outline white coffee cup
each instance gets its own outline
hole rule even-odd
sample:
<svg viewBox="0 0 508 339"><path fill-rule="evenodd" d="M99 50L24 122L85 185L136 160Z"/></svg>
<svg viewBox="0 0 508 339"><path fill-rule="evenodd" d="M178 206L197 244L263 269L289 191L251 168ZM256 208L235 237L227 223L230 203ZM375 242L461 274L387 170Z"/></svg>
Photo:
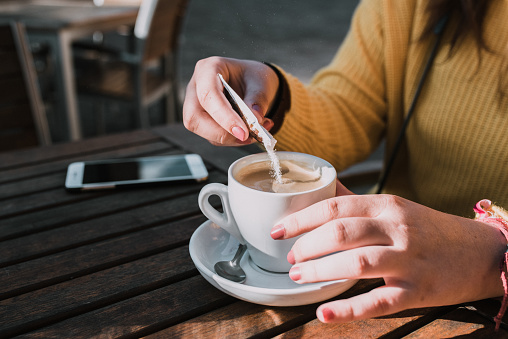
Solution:
<svg viewBox="0 0 508 339"><path fill-rule="evenodd" d="M273 240L270 235L271 229L284 217L322 200L334 197L336 190L336 178L337 174L333 166L323 159L307 154L291 152L276 152L281 161L291 160L322 168L321 186L307 191L292 193L279 193L260 191L243 185L235 177L239 170L257 162L269 160L268 155L264 153L249 155L234 162L228 169L228 186L218 183L212 183L204 186L199 195L199 207L205 216L235 237L241 244L246 244L252 261L258 266L266 270L274 272L288 272L291 266L287 260L287 256L296 239ZM209 199L213 194L220 197L224 212L222 213L217 210L210 204Z"/></svg>

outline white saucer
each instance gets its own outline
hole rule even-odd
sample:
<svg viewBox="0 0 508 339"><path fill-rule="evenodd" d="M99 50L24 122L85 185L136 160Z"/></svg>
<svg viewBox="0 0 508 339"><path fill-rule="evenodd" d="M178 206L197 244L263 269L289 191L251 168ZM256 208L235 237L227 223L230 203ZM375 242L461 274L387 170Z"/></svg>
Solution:
<svg viewBox="0 0 508 339"><path fill-rule="evenodd" d="M247 251L240 263L246 274L247 278L244 283L236 283L221 277L216 274L213 267L217 261L230 260L234 255L239 245L238 241L221 228L210 221L206 221L195 231L190 240L189 249L192 260L203 277L214 286L220 290L239 299L259 304L273 306L294 306L310 304L326 300L342 293L354 285L358 280L344 280L307 284L297 284L290 279L287 273L272 273L262 270L252 262Z"/></svg>

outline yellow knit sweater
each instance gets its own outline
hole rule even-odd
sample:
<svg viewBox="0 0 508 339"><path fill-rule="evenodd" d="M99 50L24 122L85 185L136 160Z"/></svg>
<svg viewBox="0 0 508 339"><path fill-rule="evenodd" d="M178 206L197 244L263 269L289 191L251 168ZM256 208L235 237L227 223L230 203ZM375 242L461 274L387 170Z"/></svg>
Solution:
<svg viewBox="0 0 508 339"><path fill-rule="evenodd" d="M407 130L405 142L399 153L385 191L405 197L436 209L468 217L473 216L472 208L479 199L487 198L500 205L508 208L508 99L499 95L498 89L499 77L508 45L508 0L495 0L489 10L484 26L484 39L492 52L483 51L480 65L474 40L468 37L460 43L456 52L449 57L450 29L446 30L435 61L427 79L412 120ZM363 0L356 10L350 31L335 57L329 65L316 74L311 84L306 87L293 76L283 72L290 88L291 108L287 113L281 129L276 135L279 150L290 150L314 154L330 161L339 171L366 158L386 136L388 154L392 148L414 93L433 41L432 37L424 42L418 42L426 21L425 0Z"/></svg>

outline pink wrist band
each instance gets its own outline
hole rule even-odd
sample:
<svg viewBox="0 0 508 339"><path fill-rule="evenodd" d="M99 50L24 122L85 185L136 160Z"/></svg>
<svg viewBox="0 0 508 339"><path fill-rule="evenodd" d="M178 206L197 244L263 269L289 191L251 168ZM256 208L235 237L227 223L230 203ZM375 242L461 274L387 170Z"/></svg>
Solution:
<svg viewBox="0 0 508 339"><path fill-rule="evenodd" d="M493 205L491 201L484 198L483 200L479 201L474 208L475 214L476 212L475 220L487 223L499 229L508 241L508 213L500 207ZM496 324L495 330L498 330L504 314L508 305L508 285L507 278L508 256L508 247L507 250L504 254L503 258L500 263L500 268L502 284L503 284L504 294L501 307L498 313L494 319Z"/></svg>

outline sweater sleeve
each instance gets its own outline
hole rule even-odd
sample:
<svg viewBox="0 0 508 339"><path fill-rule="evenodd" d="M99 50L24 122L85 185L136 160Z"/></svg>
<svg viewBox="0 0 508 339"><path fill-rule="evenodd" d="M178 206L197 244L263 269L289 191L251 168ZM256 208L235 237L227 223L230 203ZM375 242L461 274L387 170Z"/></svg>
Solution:
<svg viewBox="0 0 508 339"><path fill-rule="evenodd" d="M350 30L338 52L330 64L315 75L310 85L306 87L297 79L286 72L282 71L289 87L291 107L285 114L281 129L276 133L277 149L301 152L313 154L329 161L340 171L353 164L366 158L378 145L382 137L386 119L386 104L383 50L382 1L376 0L363 0L356 9Z"/></svg>

